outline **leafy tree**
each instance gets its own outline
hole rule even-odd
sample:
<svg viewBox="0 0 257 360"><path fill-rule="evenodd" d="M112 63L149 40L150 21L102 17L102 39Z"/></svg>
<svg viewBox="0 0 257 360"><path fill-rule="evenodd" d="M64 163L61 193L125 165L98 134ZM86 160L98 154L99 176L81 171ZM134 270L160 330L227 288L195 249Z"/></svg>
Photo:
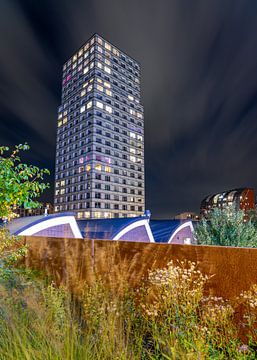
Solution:
<svg viewBox="0 0 257 360"><path fill-rule="evenodd" d="M14 208L18 206L23 206L26 208L35 208L40 206L40 203L35 200L49 185L43 182L44 175L50 172L46 169L41 169L35 166L22 163L19 155L20 151L24 151L29 150L29 145L25 143L15 146L15 149L9 153L9 147L0 147L0 219L9 220L15 217ZM21 242L21 238L10 234L4 225L0 230L0 278L7 275L13 264L23 256L26 252L26 247Z"/></svg>
<svg viewBox="0 0 257 360"><path fill-rule="evenodd" d="M198 244L226 246L251 247L257 247L257 227L251 218L247 219L243 210L236 210L235 207L228 206L228 207L224 209L214 208L207 219L202 219L197 226L195 232L195 239Z"/></svg>
<svg viewBox="0 0 257 360"><path fill-rule="evenodd" d="M19 154L21 150L25 151L29 150L29 145L25 143L15 146L15 149L9 154L9 147L0 147L0 218L11 219L14 215L13 209L17 206L23 206L26 208L36 208L40 206L39 202L35 201L34 199L41 195L41 194L50 185L43 182L44 175L50 172L46 169L41 169L35 166L22 163Z"/></svg>

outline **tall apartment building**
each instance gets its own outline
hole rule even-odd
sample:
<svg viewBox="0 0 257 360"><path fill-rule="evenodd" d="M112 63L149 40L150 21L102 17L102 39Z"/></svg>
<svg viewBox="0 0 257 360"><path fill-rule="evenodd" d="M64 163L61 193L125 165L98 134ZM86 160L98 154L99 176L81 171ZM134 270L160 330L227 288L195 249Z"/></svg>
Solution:
<svg viewBox="0 0 257 360"><path fill-rule="evenodd" d="M58 112L55 189L55 212L68 211L76 212L78 218L91 218L134 217L144 213L145 204L144 175L144 131L143 108L140 99L140 66L138 62L95 33L64 65L62 81L62 100Z"/></svg>

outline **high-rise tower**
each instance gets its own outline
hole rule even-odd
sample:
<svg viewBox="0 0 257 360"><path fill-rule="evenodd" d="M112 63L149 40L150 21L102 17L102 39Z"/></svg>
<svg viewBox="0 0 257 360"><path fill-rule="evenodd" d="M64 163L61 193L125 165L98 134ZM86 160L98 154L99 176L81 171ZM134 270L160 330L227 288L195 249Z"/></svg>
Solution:
<svg viewBox="0 0 257 360"><path fill-rule="evenodd" d="M143 110L140 100L140 65L135 60L95 33L63 66L62 91L62 100L58 112L55 189L55 211L75 211L78 218L96 218L129 217L143 215L145 204L144 175L144 133Z"/></svg>

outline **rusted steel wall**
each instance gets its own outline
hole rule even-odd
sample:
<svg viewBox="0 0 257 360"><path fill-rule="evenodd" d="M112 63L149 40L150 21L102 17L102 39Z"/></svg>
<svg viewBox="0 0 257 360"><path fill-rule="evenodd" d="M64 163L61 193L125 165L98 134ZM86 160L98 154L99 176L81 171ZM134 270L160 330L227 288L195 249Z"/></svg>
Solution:
<svg viewBox="0 0 257 360"><path fill-rule="evenodd" d="M244 290L248 290L251 285L257 282L257 249L187 245L142 243L95 240L71 239L36 237L26 237L25 241L29 246L29 251L26 261L27 266L44 270L58 283L63 283L76 292L80 291L85 281L90 282L94 279L94 275L100 275L105 277L117 287L122 284L124 279L128 281L131 286L137 286L147 274L149 269L165 267L170 260L189 260L199 263L199 268L204 274L213 275L209 282L206 290L209 294L230 299L238 295Z"/></svg>

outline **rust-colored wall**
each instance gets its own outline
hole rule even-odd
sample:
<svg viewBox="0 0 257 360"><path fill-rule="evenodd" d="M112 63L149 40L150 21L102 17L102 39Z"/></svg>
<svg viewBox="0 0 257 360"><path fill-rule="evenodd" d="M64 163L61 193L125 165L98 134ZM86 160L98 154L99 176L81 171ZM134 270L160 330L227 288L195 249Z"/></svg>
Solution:
<svg viewBox="0 0 257 360"><path fill-rule="evenodd" d="M209 281L207 290L210 294L230 299L240 294L241 291L249 289L252 284L257 283L257 249L207 246L166 244L141 243L95 240L47 238L41 237L26 237L25 241L29 246L29 252L26 261L27 266L45 270L58 284L63 283L70 287L73 291L77 292L82 288L85 281L91 282L95 273L108 277L115 286L119 286L123 277L133 286L140 284L141 280L147 273L151 269L164 267L171 260L190 260L199 263L199 269L205 274L214 275Z"/></svg>

